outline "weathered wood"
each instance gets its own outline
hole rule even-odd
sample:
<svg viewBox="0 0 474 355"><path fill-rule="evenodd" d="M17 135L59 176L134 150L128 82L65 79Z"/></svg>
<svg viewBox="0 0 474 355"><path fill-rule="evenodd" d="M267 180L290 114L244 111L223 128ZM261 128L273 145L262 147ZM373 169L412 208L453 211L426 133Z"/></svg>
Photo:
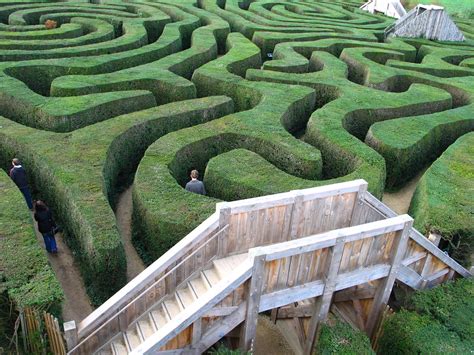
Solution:
<svg viewBox="0 0 474 355"><path fill-rule="evenodd" d="M344 238L338 238L335 245L332 249L328 259L328 269L326 277L324 281L324 286L323 293L316 301L310 322L306 341L304 349L305 354L311 354L315 341L318 337L318 334L320 330L321 321L325 320L329 311L336 284L336 278L340 265L344 247Z"/></svg>
<svg viewBox="0 0 474 355"><path fill-rule="evenodd" d="M252 276L249 287L247 301L247 308L244 325L243 324L240 344L240 348L247 351L253 349L253 344L256 334L256 329L257 325L260 301L263 283L263 277L265 266L265 255L261 255L254 258L254 265L252 271Z"/></svg>
<svg viewBox="0 0 474 355"><path fill-rule="evenodd" d="M383 308L387 303L395 280L400 269L401 261L407 247L410 232L414 221L410 218L405 224L403 229L400 233L394 246L394 250L392 258L391 267L389 274L380 284L377 291L372 304L371 310L366 323L366 331L372 338L376 323L380 317L381 312Z"/></svg>
<svg viewBox="0 0 474 355"><path fill-rule="evenodd" d="M78 334L76 325L75 321L69 321L63 323L63 328L68 350L69 350L73 349L76 345L78 341Z"/></svg>
<svg viewBox="0 0 474 355"><path fill-rule="evenodd" d="M364 203L365 195L367 191L368 185L367 183L362 183L359 187L356 198L353 205L350 220L350 226L358 225L358 224L367 222L364 219L363 222L361 216L365 213L366 207Z"/></svg>
<svg viewBox="0 0 474 355"><path fill-rule="evenodd" d="M224 307L215 307L210 310L203 315L202 317L219 317L226 316L232 313L236 310L237 310L238 306L226 306Z"/></svg>
<svg viewBox="0 0 474 355"><path fill-rule="evenodd" d="M375 294L376 289L372 286L368 286L368 287L360 289L345 289L337 292L334 297L334 302L343 302L347 301L364 299L373 298Z"/></svg>
<svg viewBox="0 0 474 355"><path fill-rule="evenodd" d="M276 319L294 318L297 317L309 317L312 315L314 307L311 303L307 305L298 305L297 307L293 306L289 307L280 307L276 316Z"/></svg>

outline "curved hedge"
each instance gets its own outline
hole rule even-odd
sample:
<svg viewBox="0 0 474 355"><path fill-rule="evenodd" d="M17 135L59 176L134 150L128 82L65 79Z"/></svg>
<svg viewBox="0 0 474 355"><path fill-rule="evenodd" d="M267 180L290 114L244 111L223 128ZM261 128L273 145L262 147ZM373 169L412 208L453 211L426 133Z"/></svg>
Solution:
<svg viewBox="0 0 474 355"><path fill-rule="evenodd" d="M409 212L415 219L415 227L426 234L432 231L440 234L444 241L441 246L447 249L451 256L467 267L471 264L471 256L474 252L474 229L472 203L474 199L474 188L472 183L474 176L474 133L468 133L460 138L453 144L434 162L421 179L413 197Z"/></svg>

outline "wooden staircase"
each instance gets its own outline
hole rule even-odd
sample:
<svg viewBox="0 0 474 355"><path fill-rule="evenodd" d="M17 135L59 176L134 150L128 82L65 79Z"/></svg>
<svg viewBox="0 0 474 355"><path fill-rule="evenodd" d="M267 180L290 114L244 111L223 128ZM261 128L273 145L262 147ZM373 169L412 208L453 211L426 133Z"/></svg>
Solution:
<svg viewBox="0 0 474 355"><path fill-rule="evenodd" d="M398 216L367 191L367 184L363 179L338 184L239 201L217 204L216 212L80 323L68 322L64 326L70 354L200 354L231 332L239 335L240 349L251 351L255 337L258 313L294 304L305 304L307 308L301 315L299 342L305 354L310 354L321 325L325 320L331 306L347 312L359 328L371 336L377 331L380 318L396 281L414 289L428 288L459 277L471 277L470 273L412 227L413 221L409 215Z"/></svg>
<svg viewBox="0 0 474 355"><path fill-rule="evenodd" d="M240 254L214 260L211 267L204 270L199 270L192 276L190 280L181 283L173 294L166 297L127 328L127 330L119 333L108 343L103 346L97 353L100 355L117 355L128 354L139 348L139 346L159 330L166 329L167 324L178 316L184 311L201 299L220 283L225 283L228 278L232 275L247 258L247 253Z"/></svg>

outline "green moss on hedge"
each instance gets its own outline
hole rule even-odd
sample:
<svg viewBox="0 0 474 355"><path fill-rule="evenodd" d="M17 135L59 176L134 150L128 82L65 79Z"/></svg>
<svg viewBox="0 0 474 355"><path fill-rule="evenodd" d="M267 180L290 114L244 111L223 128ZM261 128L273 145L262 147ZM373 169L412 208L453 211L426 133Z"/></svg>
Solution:
<svg viewBox="0 0 474 355"><path fill-rule="evenodd" d="M440 323L427 316L403 310L388 318L384 324L383 329L383 334L379 341L378 353L383 354L405 355L420 354L470 354L470 347L462 341L456 333L450 331Z"/></svg>
<svg viewBox="0 0 474 355"><path fill-rule="evenodd" d="M412 201L409 212L415 219L415 227L424 233L437 232L441 235L444 241L444 247L449 251L451 256L464 265L469 266L471 262L471 256L474 251L474 230L472 206L474 199L474 188L472 182L474 178L474 133L468 133L460 138L445 151L430 167L419 182Z"/></svg>
<svg viewBox="0 0 474 355"><path fill-rule="evenodd" d="M51 312L57 316L61 316L61 305L64 295L59 283L48 262L47 258L34 233L31 215L27 207L22 194L4 171L0 170L0 266L0 293L6 290L8 296L18 308L27 307L33 307Z"/></svg>
<svg viewBox="0 0 474 355"><path fill-rule="evenodd" d="M472 344L470 346L474 349L474 279L460 279L453 282L446 283L430 290L424 290L416 292L410 300L411 306L418 313L429 316L438 321L450 331L456 333L464 342Z"/></svg>
<svg viewBox="0 0 474 355"><path fill-rule="evenodd" d="M315 349L315 354L322 355L338 354L351 355L370 355L375 354L371 347L369 338L362 332L354 329L348 324L339 320L337 320L333 326L327 323L322 326L320 337Z"/></svg>

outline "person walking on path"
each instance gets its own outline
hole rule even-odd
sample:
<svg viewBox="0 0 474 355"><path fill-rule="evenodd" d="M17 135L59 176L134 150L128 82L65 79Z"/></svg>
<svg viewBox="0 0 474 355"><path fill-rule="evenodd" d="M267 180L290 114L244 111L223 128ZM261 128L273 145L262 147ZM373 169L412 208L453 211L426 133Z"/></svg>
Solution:
<svg viewBox="0 0 474 355"><path fill-rule="evenodd" d="M197 170L192 170L190 175L191 179L186 185L185 188L188 191L199 194L204 195L206 194L205 188L203 182L198 180L199 174Z"/></svg>
<svg viewBox="0 0 474 355"><path fill-rule="evenodd" d="M39 200L35 204L35 212L34 217L38 224L38 229L43 236L44 241L45 245L47 251L51 253L57 253L57 247L53 229L56 225L53 219L51 211L43 201Z"/></svg>
<svg viewBox="0 0 474 355"><path fill-rule="evenodd" d="M22 193L25 199L29 209L32 210L33 208L33 204L30 190L28 184L26 171L22 166L20 160L15 157L12 161L12 167L9 174L11 178L15 183L18 187Z"/></svg>

